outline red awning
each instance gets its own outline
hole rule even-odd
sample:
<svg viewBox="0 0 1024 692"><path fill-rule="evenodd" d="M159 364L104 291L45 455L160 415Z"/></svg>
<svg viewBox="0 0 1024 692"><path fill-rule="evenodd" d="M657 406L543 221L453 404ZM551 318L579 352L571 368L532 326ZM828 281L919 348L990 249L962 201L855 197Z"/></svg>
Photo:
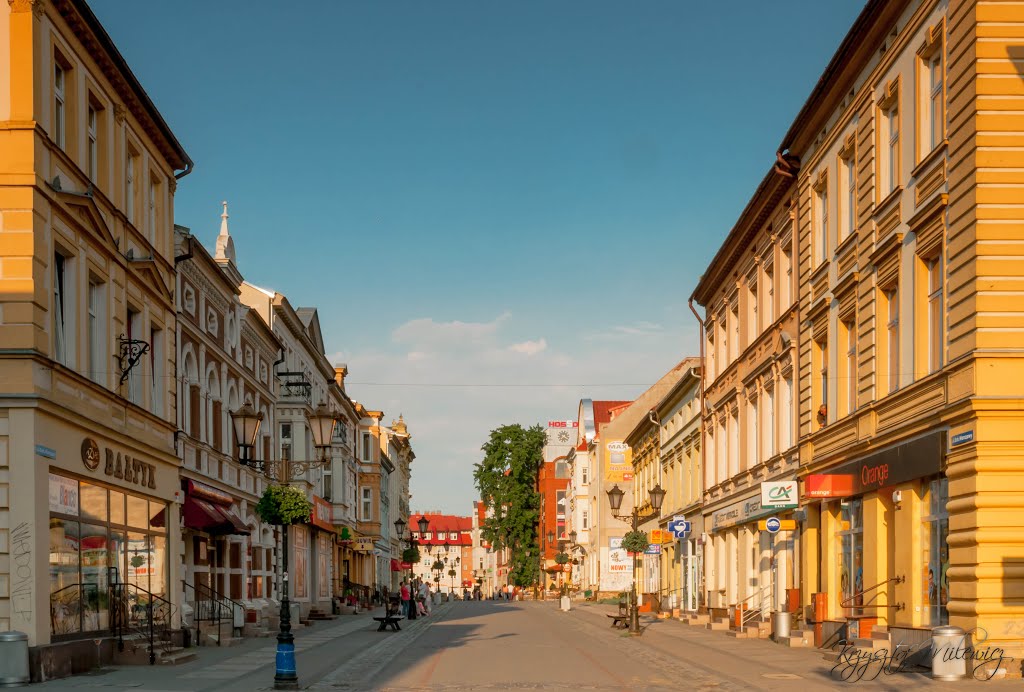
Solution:
<svg viewBox="0 0 1024 692"><path fill-rule="evenodd" d="M186 528L205 532L215 535L233 534L238 535L248 535L250 530L230 509L219 506L193 496L187 496L181 509Z"/></svg>
<svg viewBox="0 0 1024 692"><path fill-rule="evenodd" d="M391 572L398 572L402 571L399 561L395 559L391 559Z"/></svg>

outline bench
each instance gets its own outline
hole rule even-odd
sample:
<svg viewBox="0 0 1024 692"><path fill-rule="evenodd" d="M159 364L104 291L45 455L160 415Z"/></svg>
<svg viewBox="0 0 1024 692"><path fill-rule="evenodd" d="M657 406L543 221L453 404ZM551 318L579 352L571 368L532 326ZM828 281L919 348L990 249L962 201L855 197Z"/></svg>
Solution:
<svg viewBox="0 0 1024 692"><path fill-rule="evenodd" d="M622 629L628 628L628 615L620 613L618 614L607 614L607 617L612 619L611 627Z"/></svg>
<svg viewBox="0 0 1024 692"><path fill-rule="evenodd" d="M379 622L378 632L386 630L386 627L391 626L394 631L398 631L401 629L398 623L404 618L400 616L390 614L380 617L374 617L373 619Z"/></svg>

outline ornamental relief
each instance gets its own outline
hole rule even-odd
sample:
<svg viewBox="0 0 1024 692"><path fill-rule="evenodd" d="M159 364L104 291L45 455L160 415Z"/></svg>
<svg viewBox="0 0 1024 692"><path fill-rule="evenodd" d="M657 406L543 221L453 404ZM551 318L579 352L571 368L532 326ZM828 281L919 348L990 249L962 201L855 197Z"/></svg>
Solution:
<svg viewBox="0 0 1024 692"><path fill-rule="evenodd" d="M196 286L202 291L206 303L216 308L220 313L226 313L229 308L229 301L222 292L215 288L205 275L190 262L183 262L180 266L180 270L184 276L186 276L192 284Z"/></svg>

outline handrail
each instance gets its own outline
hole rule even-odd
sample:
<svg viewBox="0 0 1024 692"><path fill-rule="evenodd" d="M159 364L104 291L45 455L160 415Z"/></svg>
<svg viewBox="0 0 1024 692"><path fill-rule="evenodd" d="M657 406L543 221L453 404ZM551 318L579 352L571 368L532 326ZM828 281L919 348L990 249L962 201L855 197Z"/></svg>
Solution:
<svg viewBox="0 0 1024 692"><path fill-rule="evenodd" d="M766 606L767 601L764 597L765 592L770 593L772 585L768 584L758 589L745 599L732 606L737 607L741 604L749 600L755 596L761 596L758 609L751 609L741 616L740 625L742 627L749 621L756 617L760 617L764 618L769 609Z"/></svg>
<svg viewBox="0 0 1024 692"><path fill-rule="evenodd" d="M71 611L75 611L78 617L77 625L81 631L85 631L84 615L90 612L89 606L90 602L94 604L93 613L99 614L99 585L92 582L84 582L71 584L49 594L50 604L50 615L51 633L55 635L66 634L76 630L67 630L62 626L64 614L70 615ZM89 597L85 596L83 592L91 589L94 593ZM58 613L63 617L58 620ZM70 593L73 588L75 593Z"/></svg>
<svg viewBox="0 0 1024 692"><path fill-rule="evenodd" d="M110 586L112 631L118 642L118 650L124 652L124 635L134 633L147 640L150 665L156 664L156 647L158 642L170 643L170 625L174 607L168 600L137 585L128 583L115 583ZM140 617L139 607L145 615Z"/></svg>
<svg viewBox="0 0 1024 692"><path fill-rule="evenodd" d="M217 634L217 645L221 646L221 621L226 617L234 628L234 617L236 610L244 613L244 605L222 594L210 586L201 584L194 585L182 580L184 590L191 588L193 597L192 601L195 609L194 614L197 644L201 642L201 627L200 623L206 621L214 624ZM226 616L221 612L225 610L229 612Z"/></svg>
<svg viewBox="0 0 1024 692"><path fill-rule="evenodd" d="M898 611L905 609L905 604L901 603L893 604L875 604L871 602L855 606L852 602L866 594L890 583L901 584L906 580L905 576L894 576L870 587L854 594L843 600L840 604L841 609L850 609L854 610L866 608L893 608ZM878 597L881 593L876 593L872 599L872 601Z"/></svg>

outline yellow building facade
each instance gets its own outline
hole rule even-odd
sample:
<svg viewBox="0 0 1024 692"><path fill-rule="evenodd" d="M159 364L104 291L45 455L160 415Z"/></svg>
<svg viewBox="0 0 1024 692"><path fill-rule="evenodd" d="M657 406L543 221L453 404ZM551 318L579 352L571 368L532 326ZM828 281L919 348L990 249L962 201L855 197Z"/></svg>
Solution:
<svg viewBox="0 0 1024 692"><path fill-rule="evenodd" d="M78 0L15 0L0 4L0 382L4 382L0 396L0 628L26 632L33 650L33 679L64 675L95 662L94 633L111 627L110 585L126 584L115 598L157 597L170 626L179 576L177 539L179 477L175 438L176 422L173 198L177 180L191 169L191 161L88 7Z"/></svg>
<svg viewBox="0 0 1024 692"><path fill-rule="evenodd" d="M1020 464L1024 339L1024 207L1018 202L1024 175L1024 81L1020 67L1024 37L1024 6L1012 2L868 2L779 149L800 167L794 172L799 289L799 430L801 498L801 601L810 609L816 593L826 638L842 629L850 636L868 637L871 627L887 627L893 641L924 641L929 627L945 623L984 630L988 644L1005 647L1019 675L1024 641L1024 529L1024 466Z"/></svg>

